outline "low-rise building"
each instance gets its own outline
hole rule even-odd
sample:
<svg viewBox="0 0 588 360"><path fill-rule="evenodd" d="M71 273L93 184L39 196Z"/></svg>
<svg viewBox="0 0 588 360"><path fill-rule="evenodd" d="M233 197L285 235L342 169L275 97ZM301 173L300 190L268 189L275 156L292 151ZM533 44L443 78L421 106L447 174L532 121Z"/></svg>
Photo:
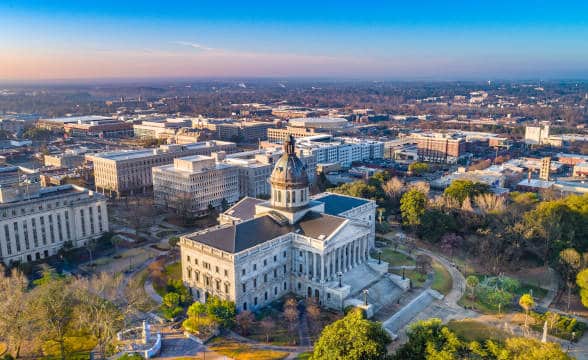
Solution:
<svg viewBox="0 0 588 360"><path fill-rule="evenodd" d="M0 169L0 246L0 261L7 265L39 260L55 255L64 247L81 247L98 238L108 231L108 217L105 197L95 192L72 185L66 185L44 188L40 187L38 178L30 174L22 174L18 168L10 166Z"/></svg>
<svg viewBox="0 0 588 360"><path fill-rule="evenodd" d="M587 177L588 175L588 162L583 162L575 165L573 169L573 176L576 177Z"/></svg>
<svg viewBox="0 0 588 360"><path fill-rule="evenodd" d="M213 152L225 151L229 153L236 150L236 143L219 141L209 141L182 145L162 145L158 148L109 152L86 155L86 160L93 163L95 179L96 190L111 196L131 195L150 191L152 187L152 167L171 164L175 158L196 155L209 155Z"/></svg>
<svg viewBox="0 0 588 360"><path fill-rule="evenodd" d="M169 119L159 120L143 121L139 124L134 124L133 127L135 137L146 139L165 139L172 138L183 128L190 128L192 125L192 118L179 118L177 119L171 118Z"/></svg>
<svg viewBox="0 0 588 360"><path fill-rule="evenodd" d="M64 131L67 135L74 137L87 137L110 138L114 138L129 137L133 136L133 128L131 123L113 119L105 119L101 120L95 120L87 121L79 120L76 122L68 122L63 125Z"/></svg>
<svg viewBox="0 0 588 360"><path fill-rule="evenodd" d="M239 198L239 184L238 169L231 165L219 162L224 157L224 153L218 153L213 156L194 155L187 157L176 158L172 165L153 167L153 185L154 199L156 205L173 209L178 213L193 216L200 216L208 214L211 208L221 209L236 202Z"/></svg>
<svg viewBox="0 0 588 360"><path fill-rule="evenodd" d="M429 162L445 163L452 164L456 163L464 157L466 152L466 142L465 137L459 134L431 133L418 133L411 136L416 140L419 160Z"/></svg>

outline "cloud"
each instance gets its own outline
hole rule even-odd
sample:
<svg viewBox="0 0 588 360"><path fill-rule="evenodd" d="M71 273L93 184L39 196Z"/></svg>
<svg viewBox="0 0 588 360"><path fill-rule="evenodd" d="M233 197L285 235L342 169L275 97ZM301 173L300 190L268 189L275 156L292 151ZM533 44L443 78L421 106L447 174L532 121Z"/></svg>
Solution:
<svg viewBox="0 0 588 360"><path fill-rule="evenodd" d="M173 43L178 45L187 46L198 50L205 51L211 51L218 50L213 48L205 46L204 45L192 42L182 41L174 41Z"/></svg>

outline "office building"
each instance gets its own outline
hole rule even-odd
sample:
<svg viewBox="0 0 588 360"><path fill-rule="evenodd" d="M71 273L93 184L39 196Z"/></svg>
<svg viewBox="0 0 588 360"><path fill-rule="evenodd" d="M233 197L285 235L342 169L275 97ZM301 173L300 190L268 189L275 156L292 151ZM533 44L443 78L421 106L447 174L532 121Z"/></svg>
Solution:
<svg viewBox="0 0 588 360"><path fill-rule="evenodd" d="M81 247L98 238L108 231L108 220L106 200L101 194L69 184L55 187L41 188L37 174L24 174L17 167L9 166L0 168L0 244L0 261L7 265L35 261L55 255L64 247Z"/></svg>
<svg viewBox="0 0 588 360"><path fill-rule="evenodd" d="M234 152L236 148L235 143L218 141L203 142L181 145L162 145L158 148L109 152L86 155L86 160L93 163L96 190L110 196L132 195L138 193L144 193L150 191L152 187L152 167L173 164L173 159L193 155L209 155L213 152L223 151Z"/></svg>
<svg viewBox="0 0 588 360"><path fill-rule="evenodd" d="M412 137L416 140L418 157L420 161L453 164L458 162L461 158L465 156L466 148L466 144L465 137L459 134L429 133L423 133L421 134L413 134Z"/></svg>
<svg viewBox="0 0 588 360"><path fill-rule="evenodd" d="M211 208L226 210L222 207L234 204L239 198L239 184L238 169L234 166L220 162L224 159L224 151L210 156L196 155L174 159L173 164L153 167L153 189L155 205L173 209L179 214L199 217L208 214Z"/></svg>

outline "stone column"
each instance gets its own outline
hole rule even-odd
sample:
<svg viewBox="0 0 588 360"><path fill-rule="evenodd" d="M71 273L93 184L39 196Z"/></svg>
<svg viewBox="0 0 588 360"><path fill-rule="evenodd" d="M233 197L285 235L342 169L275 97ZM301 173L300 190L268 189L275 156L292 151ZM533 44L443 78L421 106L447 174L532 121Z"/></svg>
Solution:
<svg viewBox="0 0 588 360"><path fill-rule="evenodd" d="M324 277L326 273L324 257L324 255L318 255L319 257L320 271L319 282L320 282L324 281Z"/></svg>

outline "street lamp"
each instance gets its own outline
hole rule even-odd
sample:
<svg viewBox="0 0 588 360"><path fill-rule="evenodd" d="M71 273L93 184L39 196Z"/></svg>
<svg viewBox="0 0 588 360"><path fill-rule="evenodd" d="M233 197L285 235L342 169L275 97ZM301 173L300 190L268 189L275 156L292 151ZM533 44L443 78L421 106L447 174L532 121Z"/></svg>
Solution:
<svg viewBox="0 0 588 360"><path fill-rule="evenodd" d="M378 250L378 264L381 264L381 255L382 251L380 250Z"/></svg>
<svg viewBox="0 0 588 360"><path fill-rule="evenodd" d="M339 283L339 287L342 287L342 279L343 273L339 271L340 272L337 272L338 281Z"/></svg>
<svg viewBox="0 0 588 360"><path fill-rule="evenodd" d="M368 306L367 298L369 291L368 289L364 289L363 291L364 297L364 306Z"/></svg>
<svg viewBox="0 0 588 360"><path fill-rule="evenodd" d="M402 271L402 280L405 280L405 269L403 266Z"/></svg>

